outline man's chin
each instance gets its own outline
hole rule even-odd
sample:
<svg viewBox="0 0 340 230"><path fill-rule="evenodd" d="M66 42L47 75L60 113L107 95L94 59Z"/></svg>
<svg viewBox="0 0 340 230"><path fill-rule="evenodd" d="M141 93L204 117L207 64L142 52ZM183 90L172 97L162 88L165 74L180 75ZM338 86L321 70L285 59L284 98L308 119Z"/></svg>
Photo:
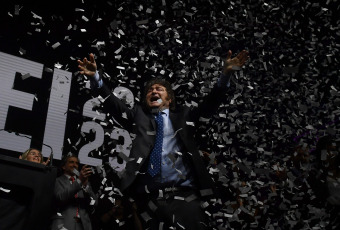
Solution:
<svg viewBox="0 0 340 230"><path fill-rule="evenodd" d="M158 104L154 103L149 103L151 104L148 104L149 109L153 112L158 112L163 110L165 109L170 107L165 106L167 105L156 103Z"/></svg>
<svg viewBox="0 0 340 230"><path fill-rule="evenodd" d="M155 109L160 108L161 105L157 103L158 104L154 103L150 103L152 104L149 104L149 108L151 109Z"/></svg>
<svg viewBox="0 0 340 230"><path fill-rule="evenodd" d="M70 172L63 172L66 174L70 176L75 176L75 174Z"/></svg>

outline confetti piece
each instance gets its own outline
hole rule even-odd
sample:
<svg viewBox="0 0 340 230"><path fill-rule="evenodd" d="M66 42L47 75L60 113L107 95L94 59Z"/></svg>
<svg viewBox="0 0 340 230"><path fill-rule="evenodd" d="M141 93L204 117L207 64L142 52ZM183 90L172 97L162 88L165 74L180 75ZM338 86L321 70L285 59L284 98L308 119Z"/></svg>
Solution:
<svg viewBox="0 0 340 230"><path fill-rule="evenodd" d="M12 191L9 189L5 189L7 188L0 187L0 190L6 193L8 193Z"/></svg>
<svg viewBox="0 0 340 230"><path fill-rule="evenodd" d="M150 220L151 220L151 218L148 213L144 212L140 214L144 221L147 222Z"/></svg>
<svg viewBox="0 0 340 230"><path fill-rule="evenodd" d="M79 177L79 171L78 170L74 168L72 172L77 176Z"/></svg>
<svg viewBox="0 0 340 230"><path fill-rule="evenodd" d="M53 47L51 48L55 49L59 47L61 45L60 42L57 42L51 46Z"/></svg>

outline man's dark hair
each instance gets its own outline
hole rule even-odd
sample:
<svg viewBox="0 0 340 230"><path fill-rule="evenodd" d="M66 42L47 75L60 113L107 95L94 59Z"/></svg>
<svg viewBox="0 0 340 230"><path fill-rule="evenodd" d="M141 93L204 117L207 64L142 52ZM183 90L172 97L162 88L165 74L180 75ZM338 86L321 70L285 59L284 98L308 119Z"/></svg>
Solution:
<svg viewBox="0 0 340 230"><path fill-rule="evenodd" d="M333 141L333 137L331 135L327 135L322 137L317 141L316 147L314 151L313 151L316 158L316 165L321 168L323 165L321 159L322 150L328 150L329 147L332 146Z"/></svg>
<svg viewBox="0 0 340 230"><path fill-rule="evenodd" d="M157 84L161 85L166 88L166 89L168 96L168 97L171 101L169 108L171 110L175 110L176 105L175 100L175 95L170 83L166 80L162 78L156 78L152 79L147 82L146 83L144 89L143 101L143 105L147 108L148 108L146 100L146 96L148 91L152 86L152 85Z"/></svg>
<svg viewBox="0 0 340 230"><path fill-rule="evenodd" d="M327 147L332 145L333 141L333 137L331 135L327 135L322 137L317 141L316 148L317 151L321 151L327 149Z"/></svg>
<svg viewBox="0 0 340 230"><path fill-rule="evenodd" d="M79 163L80 163L79 160L78 156L72 153L70 153L68 154L63 156L60 164L61 169L64 165L65 166L66 163L69 158L73 157L77 158Z"/></svg>

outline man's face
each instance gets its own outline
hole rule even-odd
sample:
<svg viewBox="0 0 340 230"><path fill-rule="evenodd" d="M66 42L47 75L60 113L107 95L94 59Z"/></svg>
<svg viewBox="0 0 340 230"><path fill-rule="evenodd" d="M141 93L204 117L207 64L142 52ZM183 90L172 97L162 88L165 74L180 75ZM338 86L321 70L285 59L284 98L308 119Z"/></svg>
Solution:
<svg viewBox="0 0 340 230"><path fill-rule="evenodd" d="M73 170L76 169L78 170L79 163L78 158L74 157L69 157L66 162L64 166L62 167L64 171L64 173L69 175L72 176L74 175Z"/></svg>
<svg viewBox="0 0 340 230"><path fill-rule="evenodd" d="M41 151L35 150L37 149L32 149L27 155L26 161L27 160L33 162L40 163L42 158L42 156L40 152Z"/></svg>
<svg viewBox="0 0 340 230"><path fill-rule="evenodd" d="M148 90L146 96L146 102L149 108L157 108L162 109L169 108L170 102L171 104L171 99L169 99L167 91L165 87L159 84L153 84Z"/></svg>

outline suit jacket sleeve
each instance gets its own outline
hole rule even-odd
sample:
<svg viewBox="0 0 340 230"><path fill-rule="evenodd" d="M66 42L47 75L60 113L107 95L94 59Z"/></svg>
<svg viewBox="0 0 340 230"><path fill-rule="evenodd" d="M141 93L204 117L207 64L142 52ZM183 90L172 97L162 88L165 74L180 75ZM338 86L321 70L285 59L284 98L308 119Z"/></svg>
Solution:
<svg viewBox="0 0 340 230"><path fill-rule="evenodd" d="M127 130L130 132L132 131L132 122L136 113L135 108L131 109L127 107L125 103L115 96L105 84L103 84L103 86L97 91L105 100L103 104L103 109L106 113L110 113L118 122L121 125Z"/></svg>
<svg viewBox="0 0 340 230"><path fill-rule="evenodd" d="M191 114L192 118L194 118L194 120L198 120L200 116L206 117L206 118L210 117L215 114L221 104L225 98L226 97L227 87L220 87L216 84L212 89L210 93L205 97L204 97L202 102L196 107L192 109Z"/></svg>

